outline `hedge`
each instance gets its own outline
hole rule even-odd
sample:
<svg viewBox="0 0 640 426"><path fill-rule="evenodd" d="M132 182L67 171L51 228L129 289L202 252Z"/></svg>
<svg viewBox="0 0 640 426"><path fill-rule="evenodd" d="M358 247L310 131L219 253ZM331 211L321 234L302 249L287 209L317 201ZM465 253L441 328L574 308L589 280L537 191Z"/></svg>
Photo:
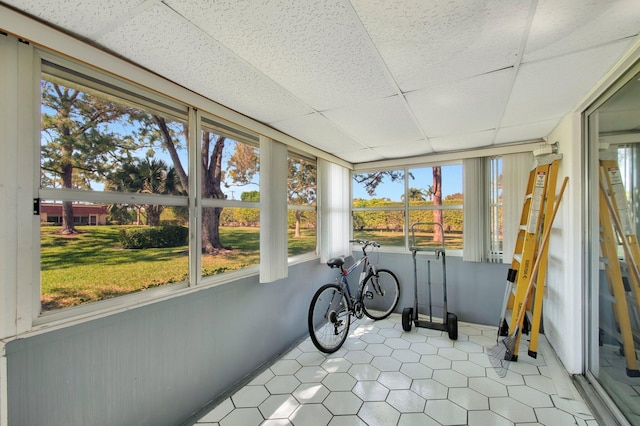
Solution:
<svg viewBox="0 0 640 426"><path fill-rule="evenodd" d="M151 226L138 228L122 229L119 234L119 240L123 248L128 249L163 248L183 246L188 244L188 227L172 225L164 225L162 226Z"/></svg>

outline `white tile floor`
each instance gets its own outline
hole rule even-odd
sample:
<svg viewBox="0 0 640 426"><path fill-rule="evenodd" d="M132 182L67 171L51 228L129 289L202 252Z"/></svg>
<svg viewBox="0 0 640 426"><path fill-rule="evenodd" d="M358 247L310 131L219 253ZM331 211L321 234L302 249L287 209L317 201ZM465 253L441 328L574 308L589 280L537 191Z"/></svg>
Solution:
<svg viewBox="0 0 640 426"><path fill-rule="evenodd" d="M319 352L308 338L198 420L197 425L243 426L254 425L336 426L351 425L387 426L392 425L554 425L597 425L596 421L551 352L546 357L542 350L552 351L541 339L537 360L528 356L523 336L519 362L511 362L506 376L500 379L491 365L486 351L496 345L496 328L464 323L459 323L459 337L457 341L450 341L446 333L424 328L413 328L409 333L402 330L400 315L395 314L386 320L375 322L365 318L352 324L350 336L340 350L330 356Z"/></svg>

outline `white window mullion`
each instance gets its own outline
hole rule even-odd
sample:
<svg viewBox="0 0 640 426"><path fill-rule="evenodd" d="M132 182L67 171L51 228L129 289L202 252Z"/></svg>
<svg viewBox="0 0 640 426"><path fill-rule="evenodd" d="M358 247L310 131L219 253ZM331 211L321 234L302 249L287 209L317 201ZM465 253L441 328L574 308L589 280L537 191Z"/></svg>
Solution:
<svg viewBox="0 0 640 426"><path fill-rule="evenodd" d="M260 271L260 282L265 283L288 277L288 237L287 210L288 206L287 199L287 146L261 135L260 140Z"/></svg>
<svg viewBox="0 0 640 426"><path fill-rule="evenodd" d="M486 258L486 230L487 226L486 205L487 192L485 189L486 176L484 164L484 158L472 158L463 160L463 186L464 208L463 213L464 217L463 238L464 243L463 254L463 260L471 262L483 262Z"/></svg>
<svg viewBox="0 0 640 426"><path fill-rule="evenodd" d="M512 154L503 156L503 263L511 263L515 247L524 199L526 193L528 178L531 169L533 157L531 151L526 153Z"/></svg>
<svg viewBox="0 0 640 426"><path fill-rule="evenodd" d="M318 158L318 168L320 223L320 245L321 261L325 262L331 257L348 254L350 249L349 241L350 237L350 202L351 198L350 189L350 173L348 169Z"/></svg>
<svg viewBox="0 0 640 426"><path fill-rule="evenodd" d="M187 144L189 148L189 236L189 285L193 286L200 284L202 277L201 271L202 257L202 241L201 237L202 215L202 205L201 201L202 197L202 165L201 150L199 145L201 136L201 117L200 112L192 108L189 111L189 131Z"/></svg>

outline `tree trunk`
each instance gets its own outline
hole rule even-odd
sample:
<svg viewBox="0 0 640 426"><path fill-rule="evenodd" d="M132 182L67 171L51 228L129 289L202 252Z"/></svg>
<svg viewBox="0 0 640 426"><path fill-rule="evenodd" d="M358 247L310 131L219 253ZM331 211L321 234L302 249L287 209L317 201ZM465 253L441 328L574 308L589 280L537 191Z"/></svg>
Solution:
<svg viewBox="0 0 640 426"><path fill-rule="evenodd" d="M219 232L220 216L223 208L204 207L202 213L202 253L214 254L223 249L225 249L220 240Z"/></svg>
<svg viewBox="0 0 640 426"><path fill-rule="evenodd" d="M441 174L441 167L432 167L433 175L433 206L442 206ZM443 242L442 228L438 226L434 226L433 239L434 242ZM442 224L442 210L438 209L433 211L434 222Z"/></svg>
<svg viewBox="0 0 640 426"><path fill-rule="evenodd" d="M147 205L145 210L147 214L147 226L160 226L160 217L162 209L162 206L156 205Z"/></svg>
<svg viewBox="0 0 640 426"><path fill-rule="evenodd" d="M300 227L301 221L302 211L298 210L296 210L295 215L295 227L294 238L300 238L301 236Z"/></svg>
<svg viewBox="0 0 640 426"><path fill-rule="evenodd" d="M63 209L62 220L62 228L60 233L64 235L74 234L78 233L74 225L74 219L73 206L71 201L63 201L62 205ZM72 188L72 184L73 168L71 164L68 164L62 167L62 176L61 176L64 189L65 188Z"/></svg>
<svg viewBox="0 0 640 426"><path fill-rule="evenodd" d="M222 154L225 143L225 138L221 136L216 142L210 157L208 155L211 137L208 132L203 135L202 155L203 167L203 197L208 198L225 199L226 197L221 188L222 170ZM202 253L215 254L224 250L230 250L232 247L225 247L220 240L220 235L219 231L221 211L224 209L216 207L217 208L203 208L202 215Z"/></svg>

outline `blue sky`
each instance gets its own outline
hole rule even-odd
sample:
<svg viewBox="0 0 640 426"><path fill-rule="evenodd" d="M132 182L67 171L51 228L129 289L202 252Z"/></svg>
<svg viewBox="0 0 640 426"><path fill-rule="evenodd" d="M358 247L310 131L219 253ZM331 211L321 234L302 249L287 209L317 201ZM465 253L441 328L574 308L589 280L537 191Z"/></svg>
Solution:
<svg viewBox="0 0 640 426"><path fill-rule="evenodd" d="M387 175L376 189L376 193L373 197L369 196L361 185L353 184L353 197L366 199L375 198L387 198L393 201L401 201L404 190L404 181L399 181L393 182ZM462 193L463 180L461 163L453 165L442 166L442 194L443 198L454 193ZM433 182L432 167L429 167L408 169L413 178L409 182L409 188L429 189Z"/></svg>

